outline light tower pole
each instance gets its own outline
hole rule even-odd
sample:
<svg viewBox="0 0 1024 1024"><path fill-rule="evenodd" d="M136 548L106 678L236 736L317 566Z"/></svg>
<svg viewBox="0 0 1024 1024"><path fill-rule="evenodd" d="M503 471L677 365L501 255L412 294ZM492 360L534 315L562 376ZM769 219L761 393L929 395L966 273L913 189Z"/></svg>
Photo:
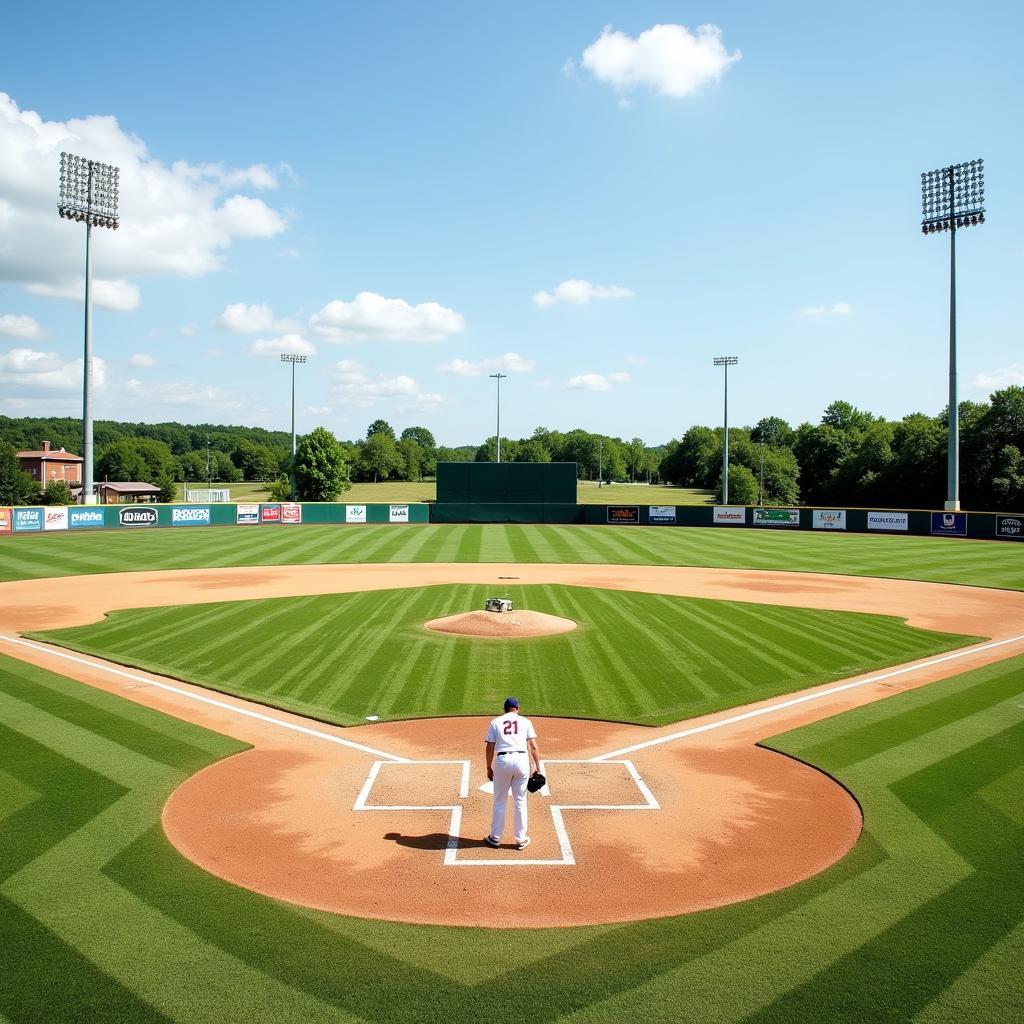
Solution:
<svg viewBox="0 0 1024 1024"><path fill-rule="evenodd" d="M291 496L292 501L296 501L297 493L295 471L295 463L297 447L296 442L295 405L295 364L304 364L307 360L307 356L288 353L282 353L280 358L283 363L290 363L292 368L291 379L291 470L290 474Z"/></svg>
<svg viewBox="0 0 1024 1024"><path fill-rule="evenodd" d="M949 230L950 234L949 373L948 445L947 458L947 497L944 508L948 511L959 511L959 420L957 391L955 237L957 228L985 223L983 160L979 159L921 173L922 197L922 232L927 234Z"/></svg>
<svg viewBox="0 0 1024 1024"><path fill-rule="evenodd" d="M713 358L713 366L724 366L724 406L723 429L723 441L722 500L723 504L728 504L728 453L729 449L728 428L728 366L738 364L738 357L732 356L723 356Z"/></svg>
<svg viewBox="0 0 1024 1024"><path fill-rule="evenodd" d="M119 168L67 153L61 152L58 213L62 217L86 224L84 315L83 399L83 462L82 503L95 504L92 399L92 308L91 227L96 226L117 229L119 225L118 208Z"/></svg>
<svg viewBox="0 0 1024 1024"><path fill-rule="evenodd" d="M497 417L496 428L496 462L501 463L500 426L500 381L508 376L499 372L488 376L496 380Z"/></svg>

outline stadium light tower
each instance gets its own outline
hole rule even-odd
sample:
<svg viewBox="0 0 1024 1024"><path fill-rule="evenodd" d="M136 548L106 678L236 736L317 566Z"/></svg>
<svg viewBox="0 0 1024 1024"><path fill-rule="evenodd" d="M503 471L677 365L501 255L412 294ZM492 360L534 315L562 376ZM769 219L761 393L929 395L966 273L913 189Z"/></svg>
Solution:
<svg viewBox="0 0 1024 1024"><path fill-rule="evenodd" d="M925 235L949 230L950 236L949 375L948 444L947 461L947 497L944 508L948 511L959 511L959 420L957 388L956 331L956 288L955 237L957 228L980 224L985 222L983 160L979 159L922 173L922 231Z"/></svg>
<svg viewBox="0 0 1024 1024"><path fill-rule="evenodd" d="M496 379L497 403L496 443L496 462L500 464L501 458L500 435L500 381L508 376L499 372L494 374L489 375L492 379Z"/></svg>
<svg viewBox="0 0 1024 1024"><path fill-rule="evenodd" d="M738 357L732 356L723 356L713 358L713 366L724 366L724 400L723 459L722 482L723 480L722 499L723 504L728 504L728 394L728 367L738 363Z"/></svg>
<svg viewBox="0 0 1024 1024"><path fill-rule="evenodd" d="M304 364L307 360L307 356L288 353L282 353L280 358L283 363L290 363L292 368L291 379L291 464L290 481L292 502L296 500L297 492L295 472L296 446L295 407L295 364Z"/></svg>
<svg viewBox="0 0 1024 1024"><path fill-rule="evenodd" d="M92 402L92 326L91 227L95 226L115 229L119 228L118 207L119 168L62 151L60 166L60 186L58 212L60 217L86 224L83 395L83 466L82 501L86 504L95 504Z"/></svg>

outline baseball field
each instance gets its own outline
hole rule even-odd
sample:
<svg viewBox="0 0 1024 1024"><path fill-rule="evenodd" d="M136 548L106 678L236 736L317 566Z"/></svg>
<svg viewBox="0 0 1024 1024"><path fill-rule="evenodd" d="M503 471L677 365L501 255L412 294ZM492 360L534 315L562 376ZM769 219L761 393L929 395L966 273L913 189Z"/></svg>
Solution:
<svg viewBox="0 0 1024 1024"><path fill-rule="evenodd" d="M7 538L0 552L0 1021L556 1021L1009 1021L1021 1017L1024 922L1024 544L908 537L780 535L754 531L526 526L363 526L202 530ZM481 791L484 722L512 692L537 724L550 788L531 798L531 851L482 849L490 798ZM431 634L425 621L479 608L492 595L578 624L569 634L504 638Z"/></svg>

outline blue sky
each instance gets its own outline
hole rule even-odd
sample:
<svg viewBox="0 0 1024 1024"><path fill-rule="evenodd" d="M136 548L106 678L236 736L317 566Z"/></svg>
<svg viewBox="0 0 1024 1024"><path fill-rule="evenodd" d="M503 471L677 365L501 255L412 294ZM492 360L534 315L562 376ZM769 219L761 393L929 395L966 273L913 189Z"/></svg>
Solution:
<svg viewBox="0 0 1024 1024"><path fill-rule="evenodd" d="M83 227L56 218L58 160L61 148L122 166L121 230L94 232L96 416L116 419L227 422L288 429L290 390L281 350L310 354L298 371L300 432L323 424L345 439L360 436L374 418L429 427L443 444L476 443L494 429L494 371L502 371L502 434L579 427L657 444L721 417L720 353L740 357L730 376L730 422L752 424L766 414L813 422L838 397L891 418L942 409L946 395L948 237L920 234L920 171L979 156L986 160L988 223L958 235L960 395L982 401L994 387L1024 382L1021 95L1023 14L1017 4L725 3L302 4L175 4L173 9L111 3L95 27L82 22L80 5L19 5L7 14L0 105L0 414L73 415L80 411Z"/></svg>

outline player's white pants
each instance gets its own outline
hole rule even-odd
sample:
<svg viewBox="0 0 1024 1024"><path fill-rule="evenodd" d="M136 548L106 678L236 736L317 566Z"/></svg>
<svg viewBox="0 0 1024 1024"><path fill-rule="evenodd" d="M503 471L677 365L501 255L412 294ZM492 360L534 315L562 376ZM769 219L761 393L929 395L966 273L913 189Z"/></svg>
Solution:
<svg viewBox="0 0 1024 1024"><path fill-rule="evenodd" d="M527 784L530 766L529 754L524 752L495 755L492 764L494 790L491 835L496 839L501 839L505 825L507 797L511 791L514 810L515 842L520 842L527 837Z"/></svg>

